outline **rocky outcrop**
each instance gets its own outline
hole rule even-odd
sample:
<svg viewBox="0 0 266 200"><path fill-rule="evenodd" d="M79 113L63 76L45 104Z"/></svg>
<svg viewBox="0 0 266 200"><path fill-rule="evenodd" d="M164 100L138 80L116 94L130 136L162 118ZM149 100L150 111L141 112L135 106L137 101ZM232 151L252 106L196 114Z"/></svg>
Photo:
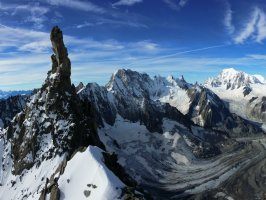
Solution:
<svg viewBox="0 0 266 200"><path fill-rule="evenodd" d="M63 41L62 31L58 27L54 27L51 32L51 40L54 53L51 57L52 63L52 70L48 72L48 75L42 87L36 94L31 97L24 110L15 117L11 125L8 129L8 137L11 141L12 147L12 153L14 160L14 174L19 174L25 169L29 169L35 162L42 162L43 159L53 157L58 154L61 155L64 153L70 154L76 149L83 146L94 145L104 148L98 137L95 127L94 113L89 102L81 101L76 94L76 90L70 79L71 71L71 63L68 57L68 53ZM45 151L41 150L43 137L50 135L52 144Z"/></svg>
<svg viewBox="0 0 266 200"><path fill-rule="evenodd" d="M76 87L76 91L77 93L85 87L83 83L81 81Z"/></svg>
<svg viewBox="0 0 266 200"><path fill-rule="evenodd" d="M112 101L112 96L110 95L105 87L102 87L95 83L89 83L84 88L79 91L79 95L85 102L86 100L90 102L94 108L96 115L95 115L98 127L99 126L104 126L104 121L109 124L112 125L114 124L116 117L117 111Z"/></svg>
<svg viewBox="0 0 266 200"><path fill-rule="evenodd" d="M248 112L248 116L252 119L254 119L262 122L266 122L266 98L265 96L261 97L262 98L255 97L251 99L248 105L249 108L247 112Z"/></svg>
<svg viewBox="0 0 266 200"><path fill-rule="evenodd" d="M224 101L223 101L213 92L206 88L202 86L196 86L198 87L193 87L188 90L188 94L191 100L191 103L188 114L189 118L193 120L197 124L206 128L210 128L216 130L222 131L231 136L235 137L248 136L258 134L263 134L262 129L257 125L249 121L242 118L237 115L230 112Z"/></svg>

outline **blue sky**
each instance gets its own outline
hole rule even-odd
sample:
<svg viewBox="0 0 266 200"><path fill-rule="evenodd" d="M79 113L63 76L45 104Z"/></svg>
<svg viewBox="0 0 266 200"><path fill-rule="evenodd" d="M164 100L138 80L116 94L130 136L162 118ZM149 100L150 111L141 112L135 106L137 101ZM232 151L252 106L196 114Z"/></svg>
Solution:
<svg viewBox="0 0 266 200"><path fill-rule="evenodd" d="M102 85L107 83L112 73L119 68L128 68L153 75L159 74L165 76L171 74L177 77L183 74L189 82L202 82L211 76L215 76L224 68L232 67L253 74L260 74L266 77L266 4L264 0L134 0L39 0L32 1L26 0L5 0L0 2L0 89L4 90L23 89L30 89L36 87L40 87L46 76L47 71L51 68L50 60L51 50L49 38L49 32L54 25L60 26L64 33L65 41L69 51L69 55L72 62L72 79L74 83L83 82L96 82Z"/></svg>

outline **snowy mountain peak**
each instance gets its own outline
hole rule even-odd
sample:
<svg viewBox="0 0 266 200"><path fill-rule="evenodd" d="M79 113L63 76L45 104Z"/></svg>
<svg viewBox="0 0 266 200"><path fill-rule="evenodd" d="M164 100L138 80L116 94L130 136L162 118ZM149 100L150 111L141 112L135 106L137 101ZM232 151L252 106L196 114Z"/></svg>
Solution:
<svg viewBox="0 0 266 200"><path fill-rule="evenodd" d="M170 75L166 78L168 82L173 83L173 82L177 83L182 82L187 83L184 78L182 74L180 77L176 78L172 75Z"/></svg>
<svg viewBox="0 0 266 200"><path fill-rule="evenodd" d="M227 69L223 69L222 71L217 77L208 79L205 84L208 86L215 87L224 87L227 89L237 89L241 87L246 87L250 85L251 84L263 84L261 76L259 79L257 75L251 75L241 71L238 71L233 68L229 68Z"/></svg>
<svg viewBox="0 0 266 200"><path fill-rule="evenodd" d="M136 97L143 97L143 95L147 95L146 94L152 86L153 81L147 74L143 73L138 73L138 72L127 69L119 69L118 71L113 74L110 80L106 86L108 91L114 91L119 92L124 95L133 95Z"/></svg>
<svg viewBox="0 0 266 200"><path fill-rule="evenodd" d="M240 71L235 70L237 69L231 68L227 68L223 69L221 73L224 74L236 74L240 72Z"/></svg>
<svg viewBox="0 0 266 200"><path fill-rule="evenodd" d="M120 79L124 82L127 83L125 82L134 81L141 81L146 79L150 77L145 73L141 73L134 71L133 71L129 69L120 69L115 73L114 74L114 79Z"/></svg>
<svg viewBox="0 0 266 200"><path fill-rule="evenodd" d="M257 74L256 75L252 75L257 78L260 82L265 84L266 82L265 78L261 75Z"/></svg>

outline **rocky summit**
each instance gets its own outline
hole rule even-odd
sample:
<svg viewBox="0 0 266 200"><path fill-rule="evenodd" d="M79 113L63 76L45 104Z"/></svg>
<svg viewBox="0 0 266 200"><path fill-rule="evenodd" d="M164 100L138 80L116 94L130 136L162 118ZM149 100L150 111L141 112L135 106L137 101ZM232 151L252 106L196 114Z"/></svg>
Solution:
<svg viewBox="0 0 266 200"><path fill-rule="evenodd" d="M51 57L52 63L52 70L48 72L48 75L42 87L30 99L23 111L18 114L14 119L11 126L7 129L8 135L7 139L11 141L11 152L14 158L14 174L20 174L24 169L28 169L33 166L35 162L41 162L43 159L67 152L71 155L78 147L85 147L91 144L101 146L100 142L95 129L95 121L93 117L92 111L88 102L82 102L76 94L75 87L71 83L70 74L71 76L71 63L68 57L67 49L64 44L62 32L58 27L54 27L51 32L51 41L54 53ZM49 148L44 151L41 150L40 141L49 134L51 134L52 142ZM21 148L22 145L26 148Z"/></svg>

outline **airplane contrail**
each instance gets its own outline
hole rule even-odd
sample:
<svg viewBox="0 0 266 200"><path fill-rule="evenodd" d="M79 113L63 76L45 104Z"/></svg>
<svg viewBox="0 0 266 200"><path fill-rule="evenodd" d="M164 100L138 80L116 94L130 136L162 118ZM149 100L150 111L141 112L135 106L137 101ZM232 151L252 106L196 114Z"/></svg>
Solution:
<svg viewBox="0 0 266 200"><path fill-rule="evenodd" d="M175 56L189 53L194 52L202 51L210 49L212 49L222 47L229 46L232 44L223 44L223 45L207 46L209 47L200 48L189 50L179 52L171 54L160 56L155 57L147 58L140 59L135 62L130 64L124 67L128 67L133 65L142 61L150 60L152 61L161 59L166 58L172 57Z"/></svg>

